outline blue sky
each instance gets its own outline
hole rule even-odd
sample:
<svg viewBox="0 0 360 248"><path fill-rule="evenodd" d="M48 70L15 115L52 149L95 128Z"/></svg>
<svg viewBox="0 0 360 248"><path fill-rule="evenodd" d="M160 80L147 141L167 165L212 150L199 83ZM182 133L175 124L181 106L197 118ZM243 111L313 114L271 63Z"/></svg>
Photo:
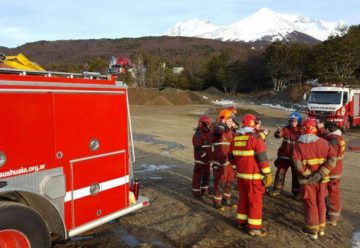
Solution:
<svg viewBox="0 0 360 248"><path fill-rule="evenodd" d="M261 8L266 7L276 12L290 14L298 14L303 16L332 22L341 20L350 25L360 24L360 0L177 0L132 0L126 1L120 0L7 0L0 0L1 11L0 20L0 46L12 48L30 42L41 40L104 38L114 38L156 36L164 34L167 30L178 22L186 21L192 18L206 19L216 25L228 25L252 14Z"/></svg>

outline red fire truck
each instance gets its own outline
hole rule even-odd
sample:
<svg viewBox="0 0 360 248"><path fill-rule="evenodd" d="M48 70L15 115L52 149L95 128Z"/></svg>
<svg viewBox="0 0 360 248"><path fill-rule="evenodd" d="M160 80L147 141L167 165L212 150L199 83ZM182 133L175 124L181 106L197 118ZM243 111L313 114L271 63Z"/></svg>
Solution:
<svg viewBox="0 0 360 248"><path fill-rule="evenodd" d="M341 84L324 83L311 89L307 102L307 113L309 117L316 118L320 116L325 116L327 120L336 122L339 126L346 130L353 126L360 125L360 89L356 89L341 85Z"/></svg>
<svg viewBox="0 0 360 248"><path fill-rule="evenodd" d="M50 247L51 243L50 236L54 235L64 239L71 237L148 205L148 199L141 196L137 198L132 186L137 184L133 179L132 166L133 150L127 90L126 85L115 80L113 75L103 76L96 73L67 73L43 71L23 71L0 67L0 111L1 115L0 144L0 247L31 247L35 248Z"/></svg>

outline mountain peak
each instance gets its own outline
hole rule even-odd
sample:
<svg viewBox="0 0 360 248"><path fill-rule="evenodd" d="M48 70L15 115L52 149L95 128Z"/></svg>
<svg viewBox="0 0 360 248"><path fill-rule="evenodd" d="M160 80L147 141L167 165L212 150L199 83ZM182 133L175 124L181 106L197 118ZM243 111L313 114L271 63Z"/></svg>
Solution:
<svg viewBox="0 0 360 248"><path fill-rule="evenodd" d="M212 25L209 20L201 20L197 18L192 19L186 22L177 23L174 27L170 28L166 35L175 36L184 36L205 38L214 39L240 41L252 41L261 40L265 37L268 40L286 40L287 35L293 32L298 32L322 41L327 39L331 35L340 35L347 26L342 22L328 22L302 16L278 13L266 7L260 9L253 14L232 24L221 26Z"/></svg>
<svg viewBox="0 0 360 248"><path fill-rule="evenodd" d="M276 14L275 12L270 9L266 7L264 7L260 9L255 12L254 15L265 15L272 14Z"/></svg>

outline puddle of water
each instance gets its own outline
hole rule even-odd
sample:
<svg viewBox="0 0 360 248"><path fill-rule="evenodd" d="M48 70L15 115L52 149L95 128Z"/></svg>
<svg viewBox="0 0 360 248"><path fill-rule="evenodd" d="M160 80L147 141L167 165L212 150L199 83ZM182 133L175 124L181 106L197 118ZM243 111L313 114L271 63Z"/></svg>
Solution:
<svg viewBox="0 0 360 248"><path fill-rule="evenodd" d="M360 248L360 232L356 232L353 234L352 243L353 244L352 248Z"/></svg>
<svg viewBox="0 0 360 248"><path fill-rule="evenodd" d="M133 135L134 140L137 141L142 141L156 145L165 145L165 147L159 149L165 151L180 149L185 149L185 146L182 145L178 143L169 141L165 141L160 139L159 136L145 134L141 134L135 133Z"/></svg>
<svg viewBox="0 0 360 248"><path fill-rule="evenodd" d="M78 237L73 237L69 239L73 242L88 240L95 238L93 237L95 236L80 236Z"/></svg>
<svg viewBox="0 0 360 248"><path fill-rule="evenodd" d="M149 177L149 179L154 180L159 180L163 178L164 177L157 176L153 176L155 177Z"/></svg>
<svg viewBox="0 0 360 248"><path fill-rule="evenodd" d="M113 231L116 235L120 236L120 240L124 242L127 246L132 248L133 247L138 247L141 243L140 241L133 236L126 232L127 231L116 229L113 230Z"/></svg>

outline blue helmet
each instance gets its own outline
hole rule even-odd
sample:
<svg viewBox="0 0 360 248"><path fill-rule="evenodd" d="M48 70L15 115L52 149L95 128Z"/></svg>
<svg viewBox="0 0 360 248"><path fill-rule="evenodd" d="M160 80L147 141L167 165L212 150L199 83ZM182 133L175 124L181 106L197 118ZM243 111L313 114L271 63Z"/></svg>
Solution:
<svg viewBox="0 0 360 248"><path fill-rule="evenodd" d="M288 119L289 121L293 119L295 119L299 122L298 123L299 126L302 122L302 118L300 113L296 112L292 112L288 117Z"/></svg>

